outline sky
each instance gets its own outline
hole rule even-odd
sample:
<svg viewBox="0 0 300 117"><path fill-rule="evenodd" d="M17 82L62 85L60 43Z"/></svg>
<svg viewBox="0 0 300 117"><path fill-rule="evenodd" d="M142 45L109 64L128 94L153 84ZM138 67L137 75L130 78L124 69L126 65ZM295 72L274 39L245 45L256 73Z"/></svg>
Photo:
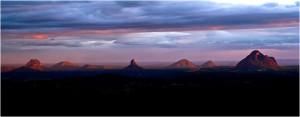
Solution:
<svg viewBox="0 0 300 117"><path fill-rule="evenodd" d="M220 61L238 61L244 58L254 50L259 50L264 54L275 57L277 59L299 59L299 1L293 0L253 0L249 1L233 0L204 0L202 1L22 1L1 1L1 60L2 64L25 63L33 58L39 59L43 63L56 63L62 61L68 61L76 63L84 63L127 62L134 58L138 62L174 62L184 58L193 61L205 61L209 60Z"/></svg>

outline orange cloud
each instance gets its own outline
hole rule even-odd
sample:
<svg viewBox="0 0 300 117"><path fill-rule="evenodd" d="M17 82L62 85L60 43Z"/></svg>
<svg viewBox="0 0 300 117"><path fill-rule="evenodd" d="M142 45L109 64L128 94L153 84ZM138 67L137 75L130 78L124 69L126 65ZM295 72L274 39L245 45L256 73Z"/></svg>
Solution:
<svg viewBox="0 0 300 117"><path fill-rule="evenodd" d="M210 29L215 30L223 29L225 27L221 26L211 26Z"/></svg>
<svg viewBox="0 0 300 117"><path fill-rule="evenodd" d="M299 24L299 20L292 20L290 21L285 21L275 22L271 22L267 24L273 25L277 25L290 24Z"/></svg>
<svg viewBox="0 0 300 117"><path fill-rule="evenodd" d="M48 35L33 35L28 38L32 39L48 39Z"/></svg>

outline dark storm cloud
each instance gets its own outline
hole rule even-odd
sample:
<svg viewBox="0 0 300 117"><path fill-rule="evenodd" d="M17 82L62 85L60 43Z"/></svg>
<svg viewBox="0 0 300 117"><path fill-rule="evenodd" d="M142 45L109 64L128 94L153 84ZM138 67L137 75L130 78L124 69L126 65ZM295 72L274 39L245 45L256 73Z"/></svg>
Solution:
<svg viewBox="0 0 300 117"><path fill-rule="evenodd" d="M33 46L38 47L42 47L40 46L47 47L54 47L58 46L67 47L82 47L82 45L78 42L73 42L69 43L71 42L61 41L16 41L12 42L8 42L7 44L7 41L4 45L16 46L23 47Z"/></svg>
<svg viewBox="0 0 300 117"><path fill-rule="evenodd" d="M31 46L46 46L53 47L57 46L72 47L81 47L83 46L79 44L81 43L70 43L56 42L51 42L53 43L49 42L51 43L46 42L38 43L30 43L22 42L17 44L21 45L22 47Z"/></svg>
<svg viewBox="0 0 300 117"><path fill-rule="evenodd" d="M262 27L268 27L268 24L293 21L298 21L299 13L298 7L292 8L286 8L278 7L278 4L274 3L269 3L259 6L240 6L234 5L225 7L221 4L211 2L199 1L174 2L168 1L161 2L145 1L136 2L134 1L119 1L115 2L107 1L79 2L63 2L58 1L54 2L23 2L19 3L13 2L2 2L2 29L13 29L16 31L19 29L39 29L58 28L72 30L102 30L125 29L142 29L149 30L168 29L184 27L196 27L199 29L210 29L209 26L222 26L226 29L230 29L233 25L235 28Z"/></svg>
<svg viewBox="0 0 300 117"><path fill-rule="evenodd" d="M104 44L105 44L105 42L93 41L88 41L74 40L57 40L53 38L52 38L48 40L38 40L40 41L32 40L16 40L4 41L2 44L2 45L15 47L20 49L20 47L24 48L25 47L42 47L40 48L47 47L53 48L60 47L85 47L100 46Z"/></svg>
<svg viewBox="0 0 300 117"><path fill-rule="evenodd" d="M293 5L285 6L275 3L268 3L261 5L240 5L224 4L205 1L139 1L100 1L78 2L63 2L59 1L47 2L2 2L2 32L3 46L14 46L15 48L32 47L42 48L46 47L66 47L87 48L93 46L100 46L104 45L103 40L108 41L112 41L110 45L126 47L153 47L173 49L175 48L212 49L218 50L251 49L259 48L270 49L298 49L295 45L299 43L298 37L299 11L299 1ZM47 40L25 40L32 35L47 35L48 38L57 38L51 41ZM263 29L267 32L258 31L259 35L248 30L242 31L245 35L240 35L239 29ZM9 43L13 38L18 39L24 39L25 41L21 40L16 43ZM282 28L282 30L270 30L267 28ZM267 35L259 33L272 33ZM197 33L189 32L191 31L198 31ZM204 31L210 31L199 35ZM222 29L224 32L217 32ZM293 33L292 35L284 33Z"/></svg>

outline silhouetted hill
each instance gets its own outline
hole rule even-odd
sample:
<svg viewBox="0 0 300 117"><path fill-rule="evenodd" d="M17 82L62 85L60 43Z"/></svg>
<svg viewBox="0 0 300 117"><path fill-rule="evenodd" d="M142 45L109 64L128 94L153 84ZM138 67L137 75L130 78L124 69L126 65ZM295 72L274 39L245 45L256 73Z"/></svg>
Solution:
<svg viewBox="0 0 300 117"><path fill-rule="evenodd" d="M220 66L218 65L211 60L210 60L206 62L201 65L202 68L213 67Z"/></svg>
<svg viewBox="0 0 300 117"><path fill-rule="evenodd" d="M63 71L68 70L66 71L71 70L76 70L80 68L81 67L77 66L74 64L70 62L66 61L61 61L63 62L60 62L49 68L46 70L56 70Z"/></svg>
<svg viewBox="0 0 300 117"><path fill-rule="evenodd" d="M44 68L41 62L37 59L31 59L25 66L14 69L13 71L23 72L36 71L40 71L44 70Z"/></svg>
<svg viewBox="0 0 300 117"><path fill-rule="evenodd" d="M186 59L182 59L178 61L177 62L172 64L167 67L169 68L196 68L196 67L193 63Z"/></svg>
<svg viewBox="0 0 300 117"><path fill-rule="evenodd" d="M81 69L86 70L91 70L104 69L112 69L112 67L108 66L103 66L95 65L85 64L85 65L81 67Z"/></svg>
<svg viewBox="0 0 300 117"><path fill-rule="evenodd" d="M136 63L134 59L132 59L130 63L131 64L126 67L122 69L131 70L145 69L137 64Z"/></svg>
<svg viewBox="0 0 300 117"><path fill-rule="evenodd" d="M264 55L260 52L257 50L255 50L251 52L250 55L249 55L238 63L236 67L238 69L254 69L265 68L274 69L281 68L277 63L274 57L270 57L266 55Z"/></svg>

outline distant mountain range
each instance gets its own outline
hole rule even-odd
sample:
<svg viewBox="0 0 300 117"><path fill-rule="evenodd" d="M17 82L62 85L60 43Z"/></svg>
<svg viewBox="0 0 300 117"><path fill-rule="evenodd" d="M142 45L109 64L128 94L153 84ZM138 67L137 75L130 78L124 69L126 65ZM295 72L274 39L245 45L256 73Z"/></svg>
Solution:
<svg viewBox="0 0 300 117"><path fill-rule="evenodd" d="M233 61L220 61L215 63L214 61L210 60L206 62L200 64L199 62L192 63L192 62L186 59L182 59L172 64L169 63L159 62L159 67L151 67L154 68L174 68L178 69L187 68L208 68L222 66L232 66L232 67L236 66L237 69L259 68L265 68L276 69L281 67L279 66L299 65L299 60L297 59L280 59L276 60L274 57L270 57L266 55L264 55L260 52L257 50L252 51L247 57L243 59L239 62ZM67 61L62 61L52 66L46 67L37 59L31 59L26 65L21 67L11 66L4 66L4 64L1 68L1 72L16 71L45 71L43 70L49 71L47 70L54 71L58 71L79 70L96 70L113 69L113 67L109 66L86 64L82 66L77 66L77 65ZM134 59L132 59L129 65L123 68L123 69L132 70L143 69L147 69L147 67L143 67L137 64ZM117 67L114 69L121 69L121 67ZM197 63L198 65L194 64Z"/></svg>

